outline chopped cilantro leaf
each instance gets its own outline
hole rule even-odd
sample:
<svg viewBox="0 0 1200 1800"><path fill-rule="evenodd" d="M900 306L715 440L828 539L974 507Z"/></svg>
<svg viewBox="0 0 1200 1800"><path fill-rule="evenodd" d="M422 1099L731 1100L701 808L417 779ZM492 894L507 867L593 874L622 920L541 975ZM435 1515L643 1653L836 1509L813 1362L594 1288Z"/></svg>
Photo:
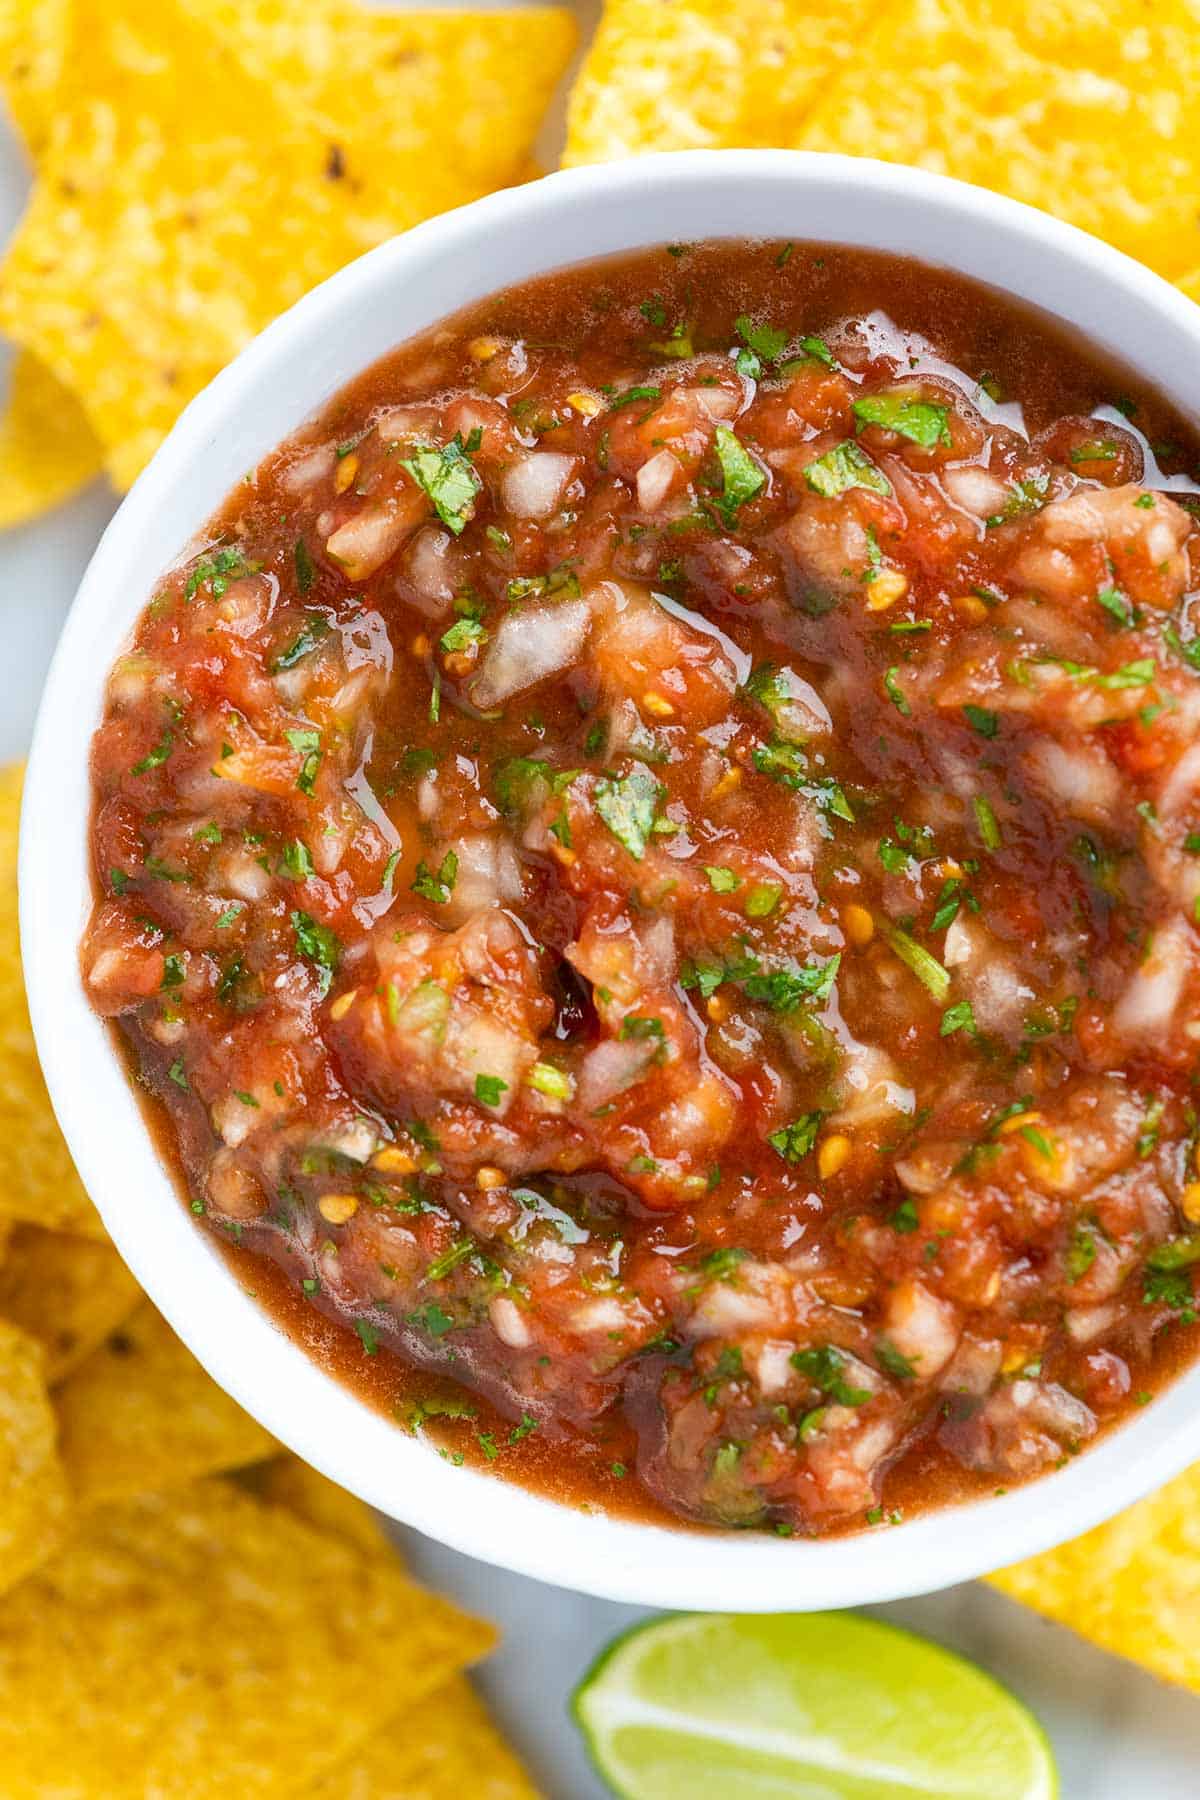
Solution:
<svg viewBox="0 0 1200 1800"><path fill-rule="evenodd" d="M999 720L997 712L969 703L965 703L962 710L971 728L985 738L992 739L996 737L999 727Z"/></svg>
<svg viewBox="0 0 1200 1800"><path fill-rule="evenodd" d="M939 1035L945 1037L952 1035L961 1030L965 1030L969 1035L974 1035L977 1029L974 1017L971 1001L961 1001L944 1010L941 1021Z"/></svg>
<svg viewBox="0 0 1200 1800"><path fill-rule="evenodd" d="M833 498L853 488L861 488L886 496L892 494L891 484L854 440L846 440L806 466L803 472L809 487L822 496Z"/></svg>
<svg viewBox="0 0 1200 1800"><path fill-rule="evenodd" d="M460 439L456 438L442 449L428 446L418 448L410 458L402 459L402 466L429 498L439 518L456 535L460 535L474 515L475 499L483 485Z"/></svg>
<svg viewBox="0 0 1200 1800"><path fill-rule="evenodd" d="M853 403L853 410L859 426L874 425L893 432L926 449L952 443L948 424L949 408L944 405L925 402L903 393L869 395Z"/></svg>
<svg viewBox="0 0 1200 1800"><path fill-rule="evenodd" d="M316 569L307 546L303 538L298 538L294 544L293 558L298 590L302 596L310 591L316 579Z"/></svg>
<svg viewBox="0 0 1200 1800"><path fill-rule="evenodd" d="M778 328L764 324L756 324L748 315L742 314L735 321L735 329L742 341L766 363L776 362L786 345L789 334Z"/></svg>
<svg viewBox="0 0 1200 1800"><path fill-rule="evenodd" d="M455 852L448 850L436 872L430 869L424 860L419 861L411 890L434 904L443 905L449 901L455 885L458 867L458 859Z"/></svg>
<svg viewBox="0 0 1200 1800"><path fill-rule="evenodd" d="M509 1084L497 1076L485 1074L476 1074L474 1085L475 1098L482 1104L491 1107L499 1106L502 1096L508 1089Z"/></svg>
<svg viewBox="0 0 1200 1800"><path fill-rule="evenodd" d="M595 793L596 811L611 833L636 861L641 861L654 825L655 813L663 790L647 768L639 762L627 775L614 779L604 778L597 783Z"/></svg>
<svg viewBox="0 0 1200 1800"><path fill-rule="evenodd" d="M640 401L657 402L661 397L661 387L648 385L632 387L610 400L609 407L610 413Z"/></svg>
<svg viewBox="0 0 1200 1800"><path fill-rule="evenodd" d="M903 1354L886 1338L881 1338L876 1341L875 1350L876 1360L885 1372L900 1381L908 1381L914 1379L916 1372L915 1363Z"/></svg>
<svg viewBox="0 0 1200 1800"><path fill-rule="evenodd" d="M813 1111L802 1115L788 1125L768 1134L767 1142L789 1165L798 1163L811 1152L825 1115L820 1111Z"/></svg>
<svg viewBox="0 0 1200 1800"><path fill-rule="evenodd" d="M715 451L723 479L723 492L717 503L727 525L732 528L739 508L754 497L764 486L766 477L764 472L747 451L730 427L718 424L715 433Z"/></svg>
<svg viewBox="0 0 1200 1800"><path fill-rule="evenodd" d="M322 999L327 994L340 958L340 944L336 935L329 927L314 920L307 912L295 910L290 913L298 953L315 964L320 972L318 992Z"/></svg>
<svg viewBox="0 0 1200 1800"><path fill-rule="evenodd" d="M796 1010L806 997L824 1003L831 994L840 964L840 952L824 960L804 966L795 963L767 972L748 974L742 982L747 998L767 1004L772 1011L786 1015Z"/></svg>

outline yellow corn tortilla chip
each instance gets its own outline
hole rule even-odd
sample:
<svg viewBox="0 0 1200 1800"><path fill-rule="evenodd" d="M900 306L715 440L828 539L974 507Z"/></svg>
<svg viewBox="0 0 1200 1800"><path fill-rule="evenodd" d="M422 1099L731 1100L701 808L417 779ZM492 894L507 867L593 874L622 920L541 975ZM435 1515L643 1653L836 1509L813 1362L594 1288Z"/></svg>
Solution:
<svg viewBox="0 0 1200 1800"><path fill-rule="evenodd" d="M55 108L55 96L65 53L68 24L68 0L0 0L0 88L13 120L34 159L41 155L48 141Z"/></svg>
<svg viewBox="0 0 1200 1800"><path fill-rule="evenodd" d="M157 1489L179 1486L201 1476L251 1463L275 1453L275 1441L213 1382L147 1299L55 1391L61 1454L77 1502L87 1507Z"/></svg>
<svg viewBox="0 0 1200 1800"><path fill-rule="evenodd" d="M12 361L6 406L0 417L0 530L20 524L61 503L101 470L101 450L79 402L38 359L27 352L18 352Z"/></svg>
<svg viewBox="0 0 1200 1800"><path fill-rule="evenodd" d="M878 14L878 0L850 0L836 8L814 8L798 0L765 0L754 8L738 9L716 0L607 0L598 30L570 96L564 165L606 161L650 151L695 148L783 146L794 142L807 115L837 69L857 51L866 24Z"/></svg>
<svg viewBox="0 0 1200 1800"><path fill-rule="evenodd" d="M56 1800L280 1800L301 1792L381 1726L399 1698L414 1706L490 1645L490 1630L409 1581L400 1570L329 1539L278 1508L261 1505L218 1478L169 1495L149 1496L97 1510L63 1552L14 1592L0 1611L0 1766L5 1800L46 1800L49 1780Z"/></svg>
<svg viewBox="0 0 1200 1800"><path fill-rule="evenodd" d="M264 1463L246 1473L245 1483L259 1499L285 1507L316 1529L349 1544L365 1554L393 1557L397 1554L375 1514L364 1502L318 1473L303 1460L289 1453Z"/></svg>
<svg viewBox="0 0 1200 1800"><path fill-rule="evenodd" d="M77 1176L53 1114L40 1071L28 1015L20 963L17 904L17 837L23 767L13 764L0 770L0 1218L18 1220L104 1239L103 1227Z"/></svg>
<svg viewBox="0 0 1200 1800"><path fill-rule="evenodd" d="M406 138L411 61L394 21L390 87L382 74L361 90L329 61L338 29L363 66L369 57L360 36L380 29L365 14L355 27L334 0L305 0L305 34L325 56L308 84L324 105L339 99L337 119L308 108L290 83L288 39L274 62L267 1L245 8L245 35L235 41L208 27L218 0L73 0L73 36L58 89L56 121L31 202L0 271L0 323L81 397L118 486L130 484L188 399L270 319L350 258L418 220L517 174L531 148L512 134L531 127L568 54L571 28L558 8L529 13L530 25L493 43L494 26L472 25L481 64L494 56L489 93L508 97L501 115L477 106L475 93L439 88L425 116L430 137ZM458 171L444 144L454 119L470 115ZM417 64L424 93L435 90L432 57ZM485 181L481 159L490 141L493 176Z"/></svg>
<svg viewBox="0 0 1200 1800"><path fill-rule="evenodd" d="M39 1345L19 1328L0 1319L0 1590L7 1590L46 1560L60 1546L68 1515L68 1495L64 1472L56 1450L55 1418L45 1386L43 1356Z"/></svg>
<svg viewBox="0 0 1200 1800"><path fill-rule="evenodd" d="M866 37L859 55L829 87L798 141L801 148L854 153L923 166L1005 192L1086 228L1171 277L1200 264L1200 0L898 0Z"/></svg>
<svg viewBox="0 0 1200 1800"><path fill-rule="evenodd" d="M371 1738L350 1760L306 1790L306 1800L444 1800L538 1800L538 1791L491 1721L468 1681L460 1678L440 1688L414 1715L406 1711L391 1727Z"/></svg>
<svg viewBox="0 0 1200 1800"><path fill-rule="evenodd" d="M50 1385L59 1382L104 1342L108 1335L128 1317L142 1298L138 1284L111 1244L25 1225L16 1227L0 1266L0 1317L14 1323L41 1344L46 1358L45 1376Z"/></svg>
<svg viewBox="0 0 1200 1800"><path fill-rule="evenodd" d="M551 6L413 11L371 11L352 0L325 0L297 5L295 0L185 0L193 15L219 28L250 67L267 73L320 119L331 137L350 149L364 177L395 205L418 169L420 181L443 180L447 207L528 178L531 150L554 89L574 49L578 31L568 8Z"/></svg>
<svg viewBox="0 0 1200 1800"><path fill-rule="evenodd" d="M1049 1618L1066 1625L1100 1647L1133 1660L1160 1677L1200 1691L1200 1468L1199 1464L1114 1519L1070 1543L989 1577L990 1584Z"/></svg>

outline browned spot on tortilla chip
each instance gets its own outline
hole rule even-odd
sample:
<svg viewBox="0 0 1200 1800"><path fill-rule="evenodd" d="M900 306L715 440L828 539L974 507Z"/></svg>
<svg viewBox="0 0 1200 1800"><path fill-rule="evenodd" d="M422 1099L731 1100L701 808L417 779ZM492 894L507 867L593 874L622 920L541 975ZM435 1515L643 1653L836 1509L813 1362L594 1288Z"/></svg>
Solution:
<svg viewBox="0 0 1200 1800"><path fill-rule="evenodd" d="M86 1358L135 1309L142 1295L137 1283L111 1244L26 1225L16 1226L0 1266L0 1316L18 1325L42 1345L46 1359L46 1380L53 1384L61 1380Z"/></svg>
<svg viewBox="0 0 1200 1800"><path fill-rule="evenodd" d="M275 1440L215 1384L147 1299L55 1391L62 1457L79 1504L87 1507L155 1489L165 1489L272 1455Z"/></svg>
<svg viewBox="0 0 1200 1800"><path fill-rule="evenodd" d="M67 42L68 0L0 0L0 91L32 157L41 156L48 142L55 114L56 94Z"/></svg>

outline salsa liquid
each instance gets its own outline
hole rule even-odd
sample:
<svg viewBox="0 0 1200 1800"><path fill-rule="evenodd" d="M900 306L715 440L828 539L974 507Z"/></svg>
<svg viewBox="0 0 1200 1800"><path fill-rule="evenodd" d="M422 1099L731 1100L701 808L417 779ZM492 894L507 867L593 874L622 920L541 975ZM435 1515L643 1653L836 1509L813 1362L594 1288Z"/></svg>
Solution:
<svg viewBox="0 0 1200 1800"><path fill-rule="evenodd" d="M578 1500L797 1534L852 1529L1053 1470L1160 1386L1193 1350L1200 1194L1194 1157L1200 871L1200 540L1196 437L1167 404L1041 318L958 277L899 259L804 244L716 242L580 267L498 295L393 352L256 470L152 595L130 649L115 665L94 753L97 904L82 955L91 1000L118 1023L200 1222L232 1250L243 1279L311 1349L446 1452Z"/></svg>

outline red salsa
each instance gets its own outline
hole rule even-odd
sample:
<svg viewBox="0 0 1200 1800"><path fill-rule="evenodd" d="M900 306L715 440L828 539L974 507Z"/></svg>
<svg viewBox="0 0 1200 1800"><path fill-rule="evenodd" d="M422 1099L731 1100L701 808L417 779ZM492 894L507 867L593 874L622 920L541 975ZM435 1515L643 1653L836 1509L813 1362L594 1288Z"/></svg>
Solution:
<svg viewBox="0 0 1200 1800"><path fill-rule="evenodd" d="M503 292L384 358L253 472L153 594L113 674L93 753L96 903L81 955L91 1002L117 1023L203 1227L240 1249L299 1332L349 1345L371 1388L454 1455L587 1499L698 1521L806 1534L859 1527L1052 1470L1162 1385L1195 1345L1200 1199L1193 1084L1200 1033L1200 452L1170 406L1043 319L957 277L897 259L817 246L727 242L661 248Z"/></svg>

